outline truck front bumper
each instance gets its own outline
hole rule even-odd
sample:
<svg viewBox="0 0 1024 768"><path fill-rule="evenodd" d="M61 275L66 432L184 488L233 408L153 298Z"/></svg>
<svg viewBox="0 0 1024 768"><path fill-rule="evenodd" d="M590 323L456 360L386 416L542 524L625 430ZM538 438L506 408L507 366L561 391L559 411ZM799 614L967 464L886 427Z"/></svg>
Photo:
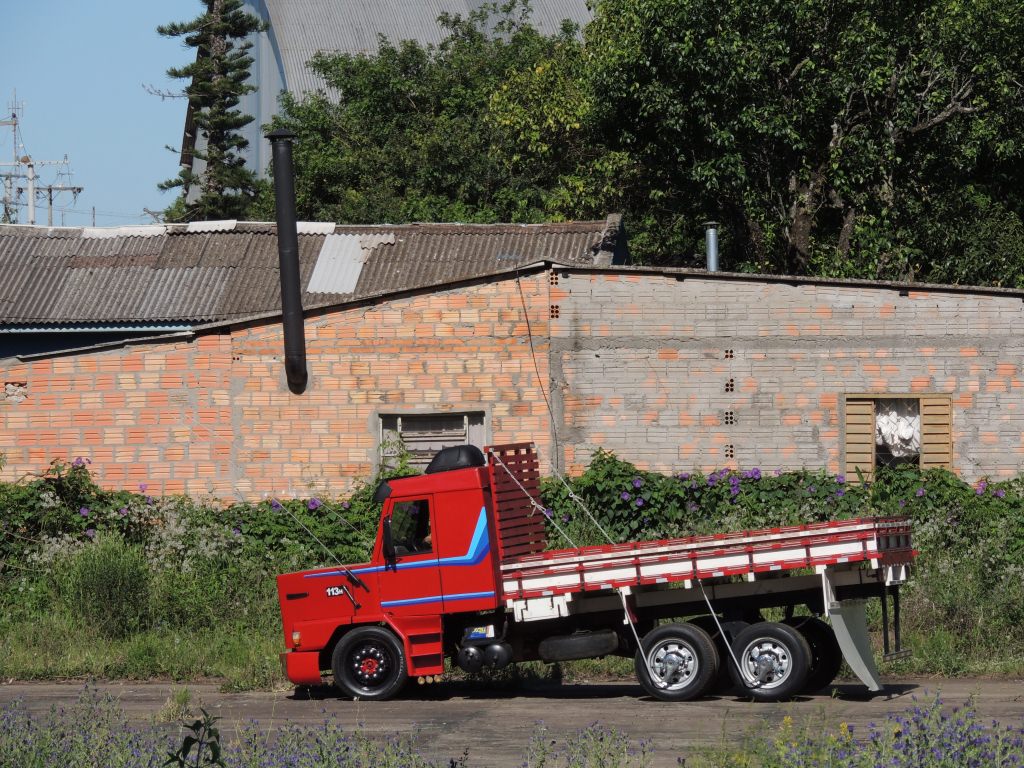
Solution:
<svg viewBox="0 0 1024 768"><path fill-rule="evenodd" d="M283 671L288 680L297 685L319 685L322 681L319 662L319 652L315 651L305 652L291 651L282 653L279 656Z"/></svg>

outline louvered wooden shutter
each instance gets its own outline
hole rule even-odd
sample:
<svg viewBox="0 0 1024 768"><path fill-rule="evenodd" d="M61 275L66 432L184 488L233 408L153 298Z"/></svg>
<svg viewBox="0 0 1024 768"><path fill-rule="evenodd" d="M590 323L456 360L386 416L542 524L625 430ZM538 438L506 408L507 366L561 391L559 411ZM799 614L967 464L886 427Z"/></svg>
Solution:
<svg viewBox="0 0 1024 768"><path fill-rule="evenodd" d="M866 398L847 398L845 418L845 474L848 482L857 483L859 479L857 471L859 469L865 481L872 481L874 476L875 456L875 415L874 400Z"/></svg>
<svg viewBox="0 0 1024 768"><path fill-rule="evenodd" d="M920 465L922 469L939 468L952 469L952 459L951 401L948 395L927 395L920 398L921 431L921 444Z"/></svg>

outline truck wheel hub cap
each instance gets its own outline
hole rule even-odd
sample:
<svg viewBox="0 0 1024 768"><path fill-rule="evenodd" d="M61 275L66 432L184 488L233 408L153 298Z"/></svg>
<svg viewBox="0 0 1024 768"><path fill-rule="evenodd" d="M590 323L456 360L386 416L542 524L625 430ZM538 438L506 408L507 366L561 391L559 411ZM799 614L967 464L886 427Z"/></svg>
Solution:
<svg viewBox="0 0 1024 768"><path fill-rule="evenodd" d="M752 682L758 683L760 687L774 687L781 684L789 675L791 668L791 659L788 648L772 640L761 640L753 643L748 646L745 653L747 673Z"/></svg>
<svg viewBox="0 0 1024 768"><path fill-rule="evenodd" d="M659 687L665 687L671 690L682 688L690 683L697 669L697 663L694 655L688 647L678 642L666 642L655 647L648 656L648 663L656 683L660 683Z"/></svg>
<svg viewBox="0 0 1024 768"><path fill-rule="evenodd" d="M386 670L386 658L379 648L370 647L358 650L353 656L352 663L354 674L358 681L364 685L378 682Z"/></svg>

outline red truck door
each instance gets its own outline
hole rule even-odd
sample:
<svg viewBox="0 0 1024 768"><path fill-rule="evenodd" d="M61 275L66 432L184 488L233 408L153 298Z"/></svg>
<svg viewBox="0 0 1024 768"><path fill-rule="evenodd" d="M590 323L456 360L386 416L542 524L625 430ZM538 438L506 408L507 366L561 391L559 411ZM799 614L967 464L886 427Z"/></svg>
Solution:
<svg viewBox="0 0 1024 768"><path fill-rule="evenodd" d="M412 498L395 499L392 506L391 517L392 540L395 548L395 560L379 573L379 585L382 609L386 612L401 615L438 614L442 612L442 593L436 543L433 538L435 513L432 495L422 495Z"/></svg>

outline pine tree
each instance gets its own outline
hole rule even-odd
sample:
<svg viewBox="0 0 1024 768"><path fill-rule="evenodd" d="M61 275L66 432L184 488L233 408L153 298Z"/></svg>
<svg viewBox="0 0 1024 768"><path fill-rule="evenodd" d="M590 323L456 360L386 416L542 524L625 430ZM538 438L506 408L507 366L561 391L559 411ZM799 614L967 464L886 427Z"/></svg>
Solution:
<svg viewBox="0 0 1024 768"><path fill-rule="evenodd" d="M157 185L163 190L182 187L182 197L169 210L191 220L243 218L258 188L255 172L246 168L241 153L249 143L238 131L255 119L237 109L241 97L257 89L247 82L253 58L247 53L252 46L247 36L265 28L262 21L244 10L242 0L202 0L207 11L191 21L158 26L157 30L162 36L183 38L184 44L196 50L196 61L183 67L168 69L168 76L189 81L183 92L188 100L197 136L194 157L205 162L205 167L200 174L184 166L178 176ZM199 189L198 197L191 202L187 200L193 184Z"/></svg>

